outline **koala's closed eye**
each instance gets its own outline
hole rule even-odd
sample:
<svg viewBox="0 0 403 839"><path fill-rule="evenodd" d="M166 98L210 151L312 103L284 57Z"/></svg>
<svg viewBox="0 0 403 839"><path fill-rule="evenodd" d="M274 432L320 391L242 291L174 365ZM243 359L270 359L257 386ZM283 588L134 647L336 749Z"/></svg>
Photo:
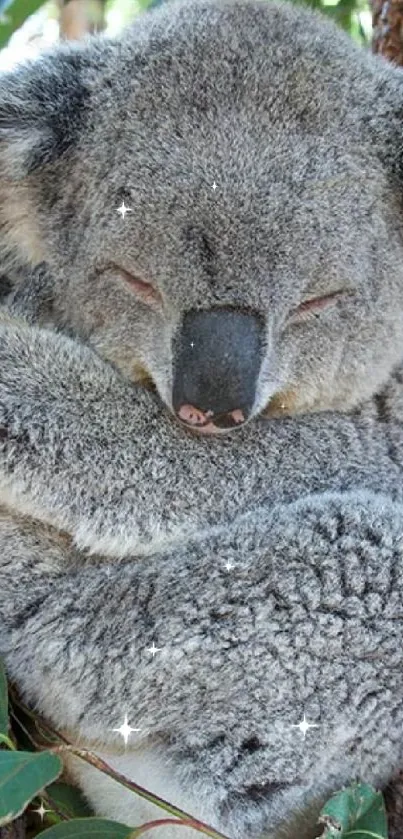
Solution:
<svg viewBox="0 0 403 839"><path fill-rule="evenodd" d="M125 269L112 263L107 269L121 277L140 300L148 304L157 304L161 306L163 302L163 300L159 290L149 283L137 276L132 274Z"/></svg>
<svg viewBox="0 0 403 839"><path fill-rule="evenodd" d="M319 317L322 311L332 306L336 305L339 299L352 292L349 290L339 290L329 294L316 297L304 301L292 312L288 321L288 325L302 323L315 317Z"/></svg>

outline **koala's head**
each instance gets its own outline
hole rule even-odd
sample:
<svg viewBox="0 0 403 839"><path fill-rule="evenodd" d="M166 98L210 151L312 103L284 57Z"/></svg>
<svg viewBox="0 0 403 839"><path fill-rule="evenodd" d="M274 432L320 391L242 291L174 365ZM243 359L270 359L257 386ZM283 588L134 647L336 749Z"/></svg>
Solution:
<svg viewBox="0 0 403 839"><path fill-rule="evenodd" d="M56 278L55 305L58 321L86 341L134 381L153 383L165 403L184 423L206 432L227 431L263 412L269 415L351 408L377 391L403 357L403 229L402 200L403 78L400 72L357 48L347 36L312 13L287 5L241 0L186 0L145 15L119 39L95 38L79 45L61 45L45 56L1 77L0 99L0 249L33 265L46 260Z"/></svg>

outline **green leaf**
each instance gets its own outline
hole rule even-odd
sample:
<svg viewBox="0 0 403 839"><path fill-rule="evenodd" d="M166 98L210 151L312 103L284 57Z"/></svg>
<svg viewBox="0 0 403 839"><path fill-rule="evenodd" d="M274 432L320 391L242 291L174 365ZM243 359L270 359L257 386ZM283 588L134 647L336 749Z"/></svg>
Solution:
<svg viewBox="0 0 403 839"><path fill-rule="evenodd" d="M48 784L55 780L62 771L62 762L59 756L46 751L37 753L0 751L0 825L10 822L23 812L29 802Z"/></svg>
<svg viewBox="0 0 403 839"><path fill-rule="evenodd" d="M88 817L93 815L93 812L86 802L80 790L63 782L54 783L47 787L46 792L50 805L54 805L58 812L70 819L81 817Z"/></svg>
<svg viewBox="0 0 403 839"><path fill-rule="evenodd" d="M2 13L0 13L0 48L5 46L14 31L20 27L28 17L38 10L44 4L44 0L16 0Z"/></svg>
<svg viewBox="0 0 403 839"><path fill-rule="evenodd" d="M378 792L371 786L367 784L354 784L349 787L338 792L330 798L321 812L319 821L327 826L322 839L387 839L388 834L386 810L382 793Z"/></svg>
<svg viewBox="0 0 403 839"><path fill-rule="evenodd" d="M2 660L0 658L0 734L7 736L8 734L8 692L7 681L6 677L5 670Z"/></svg>
<svg viewBox="0 0 403 839"><path fill-rule="evenodd" d="M99 818L84 818L61 823L46 830L40 834L41 839L87 839L87 837L94 837L94 839L127 839L134 829L117 822Z"/></svg>

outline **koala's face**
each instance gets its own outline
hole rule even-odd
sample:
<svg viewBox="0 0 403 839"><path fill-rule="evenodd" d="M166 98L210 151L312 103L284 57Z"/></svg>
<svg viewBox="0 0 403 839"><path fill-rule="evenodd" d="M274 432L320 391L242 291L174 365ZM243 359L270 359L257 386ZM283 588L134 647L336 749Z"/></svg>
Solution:
<svg viewBox="0 0 403 839"><path fill-rule="evenodd" d="M174 4L144 18L120 40L97 39L81 47L64 47L35 65L5 76L0 94L0 232L8 248L15 247L33 263L46 259L57 278L56 317L135 381L153 384L166 404L185 425L206 433L227 432L262 412L271 416L332 409L346 410L373 394L403 357L403 224L400 199L401 113L403 84L398 72L358 50L345 36L306 12L291 7L262 3L203 2Z"/></svg>

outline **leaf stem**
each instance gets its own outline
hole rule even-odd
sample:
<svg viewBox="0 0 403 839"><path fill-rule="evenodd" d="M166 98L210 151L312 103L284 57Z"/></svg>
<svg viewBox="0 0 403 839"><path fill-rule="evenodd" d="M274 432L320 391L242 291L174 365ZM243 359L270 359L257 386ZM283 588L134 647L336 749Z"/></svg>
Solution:
<svg viewBox="0 0 403 839"><path fill-rule="evenodd" d="M197 820L189 819L191 820L165 819L158 819L160 820L155 820L145 823L130 833L127 839L136 839L144 833L151 830L155 827L159 827L165 825L188 826L204 833L206 832L205 830L200 828ZM207 835L213 836L218 834L210 834Z"/></svg>
<svg viewBox="0 0 403 839"><path fill-rule="evenodd" d="M52 745L38 743L33 736L20 721L13 711L11 713L25 732L36 749L41 750L46 749L54 753L70 752L87 762L125 787L176 817L175 823L179 825L184 823L214 839L230 839L227 835L214 829L209 825L195 818L190 814L151 792L110 767L107 763L88 749L76 747L68 742L66 738L62 735L48 723L38 719L32 711L16 696L14 691L10 691L12 695L13 703L21 708L34 722L37 730L40 729L45 739L49 739ZM55 741L59 741L59 745L53 745ZM141 826L135 830L142 830Z"/></svg>

